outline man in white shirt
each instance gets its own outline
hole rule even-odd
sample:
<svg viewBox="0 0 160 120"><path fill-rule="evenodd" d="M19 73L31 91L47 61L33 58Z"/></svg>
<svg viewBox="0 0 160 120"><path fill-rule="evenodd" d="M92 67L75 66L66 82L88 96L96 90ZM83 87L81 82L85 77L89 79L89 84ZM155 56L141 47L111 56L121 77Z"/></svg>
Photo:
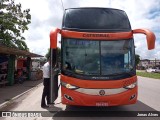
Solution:
<svg viewBox="0 0 160 120"><path fill-rule="evenodd" d="M43 67L43 80L44 78L43 83L44 87L42 95L41 106L42 108L46 108L50 106L48 106L49 100L49 94L50 80L50 61L48 60L49 61L45 63ZM47 100L47 105L45 101L45 100Z"/></svg>

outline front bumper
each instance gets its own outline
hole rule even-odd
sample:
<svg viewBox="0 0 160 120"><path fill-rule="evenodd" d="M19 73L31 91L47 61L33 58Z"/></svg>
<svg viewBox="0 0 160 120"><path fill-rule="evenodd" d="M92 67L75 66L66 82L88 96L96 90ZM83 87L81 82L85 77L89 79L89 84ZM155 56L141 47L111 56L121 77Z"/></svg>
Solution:
<svg viewBox="0 0 160 120"><path fill-rule="evenodd" d="M136 103L137 99L137 88L138 90L137 85L135 88L127 90L127 91L117 94L105 96L95 95L90 95L78 92L74 90L70 90L62 86L61 90L62 94L62 103L68 105L86 106L118 106L123 105L132 104ZM69 98L68 97L71 98L72 99L67 99ZM65 96L69 96L67 97Z"/></svg>

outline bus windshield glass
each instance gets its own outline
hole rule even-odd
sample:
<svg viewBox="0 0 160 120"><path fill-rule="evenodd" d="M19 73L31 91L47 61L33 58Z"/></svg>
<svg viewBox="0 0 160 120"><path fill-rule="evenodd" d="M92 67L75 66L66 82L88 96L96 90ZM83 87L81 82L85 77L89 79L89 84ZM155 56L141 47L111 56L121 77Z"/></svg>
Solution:
<svg viewBox="0 0 160 120"><path fill-rule="evenodd" d="M63 42L63 57L62 70L64 71L68 71L75 74L92 75L112 75L124 73L128 73L133 70L135 66L134 53L134 44L133 39L125 40L113 40L111 41L91 40L71 39L64 39Z"/></svg>

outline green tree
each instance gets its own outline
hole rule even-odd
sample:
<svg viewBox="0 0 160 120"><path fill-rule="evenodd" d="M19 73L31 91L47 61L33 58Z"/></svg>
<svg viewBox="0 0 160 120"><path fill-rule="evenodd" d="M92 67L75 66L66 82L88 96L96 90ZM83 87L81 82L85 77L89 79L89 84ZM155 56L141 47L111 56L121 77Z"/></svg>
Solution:
<svg viewBox="0 0 160 120"><path fill-rule="evenodd" d="M136 67L140 61L140 57L137 53L135 56L135 61Z"/></svg>
<svg viewBox="0 0 160 120"><path fill-rule="evenodd" d="M45 56L47 59L50 57L50 49L48 47L48 50Z"/></svg>
<svg viewBox="0 0 160 120"><path fill-rule="evenodd" d="M29 30L28 29L27 25L31 23L31 15L29 14L30 10L31 9L27 9L22 11L20 2L19 4L15 4L14 0L1 0L0 3L0 35L1 43L9 47L17 48L23 50L29 50L26 43L25 44L25 39L22 35L22 32L23 34L25 30Z"/></svg>
<svg viewBox="0 0 160 120"><path fill-rule="evenodd" d="M59 63L61 60L61 50L58 46L57 51L57 59ZM47 58L51 57L50 56L50 50L49 48L45 56Z"/></svg>

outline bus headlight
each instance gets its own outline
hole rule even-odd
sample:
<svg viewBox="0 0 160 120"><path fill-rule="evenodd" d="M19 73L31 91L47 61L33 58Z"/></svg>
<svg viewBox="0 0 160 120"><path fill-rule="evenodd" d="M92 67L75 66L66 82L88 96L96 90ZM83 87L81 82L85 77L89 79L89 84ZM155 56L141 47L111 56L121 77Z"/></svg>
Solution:
<svg viewBox="0 0 160 120"><path fill-rule="evenodd" d="M74 90L79 88L79 87L69 84L68 84L64 82L63 82L60 84L68 89Z"/></svg>
<svg viewBox="0 0 160 120"><path fill-rule="evenodd" d="M70 84L66 84L66 88L71 89L76 89L79 88Z"/></svg>
<svg viewBox="0 0 160 120"><path fill-rule="evenodd" d="M134 83L129 85L124 87L124 88L128 89L132 89L136 87L137 83L137 82Z"/></svg>

